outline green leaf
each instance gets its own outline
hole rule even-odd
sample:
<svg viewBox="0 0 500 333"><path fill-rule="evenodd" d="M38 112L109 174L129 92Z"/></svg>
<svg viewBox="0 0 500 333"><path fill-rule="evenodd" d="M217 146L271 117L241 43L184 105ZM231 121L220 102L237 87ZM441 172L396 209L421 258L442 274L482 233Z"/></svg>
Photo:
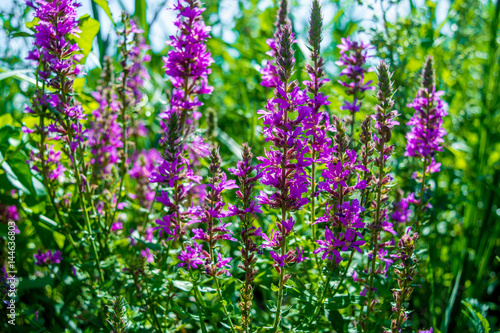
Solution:
<svg viewBox="0 0 500 333"><path fill-rule="evenodd" d="M16 129L13 127L8 125L1 128L0 129L0 152L5 156L7 150L10 146L9 139L17 133Z"/></svg>
<svg viewBox="0 0 500 333"><path fill-rule="evenodd" d="M23 73L23 72L30 73L34 73L34 70L30 69L31 70L11 70L13 71L4 68L0 68L0 73L5 74L9 73L9 75L3 78L11 77L22 81L23 81L27 82L33 85L36 85L36 81L35 79L24 74ZM42 86L40 82L39 84L40 88Z"/></svg>
<svg viewBox="0 0 500 333"><path fill-rule="evenodd" d="M19 153L9 157L8 163L4 161L1 166L7 174L7 177L12 185L22 191L28 194L32 194L36 193L33 186L31 170L27 162L27 158L19 152ZM4 158L0 152L0 154L0 161Z"/></svg>
<svg viewBox="0 0 500 333"><path fill-rule="evenodd" d="M347 322L346 322L341 314L338 310L333 310L328 312L328 320L329 320L331 324L333 329L338 333L344 333L345 331L345 326Z"/></svg>
<svg viewBox="0 0 500 333"><path fill-rule="evenodd" d="M63 249L64 247L65 242L66 238L65 235L62 234L56 231L54 231L53 234L54 239L57 244L59 247L59 249Z"/></svg>
<svg viewBox="0 0 500 333"><path fill-rule="evenodd" d="M100 25L98 21L92 18L87 14L86 14L79 18L79 28L81 31L78 36L74 36L74 40L78 45L83 55L83 59L79 63L84 64L88 55L91 52L92 48L93 41L100 29Z"/></svg>
<svg viewBox="0 0 500 333"><path fill-rule="evenodd" d="M97 5L101 7L113 24L114 25L116 26L116 24L113 19L107 0L93 0Z"/></svg>
<svg viewBox="0 0 500 333"><path fill-rule="evenodd" d="M75 92L80 93L82 92L83 88L85 85L86 78L84 77L80 78L76 78L73 83L73 88Z"/></svg>
<svg viewBox="0 0 500 333"><path fill-rule="evenodd" d="M20 37L34 37L34 35L26 32L18 32L14 33L11 37L13 38Z"/></svg>
<svg viewBox="0 0 500 333"><path fill-rule="evenodd" d="M46 276L44 277L32 279L27 278L20 280L18 287L18 290L26 290L38 288L46 288L44 287L53 285L54 279L54 278L50 276Z"/></svg>
<svg viewBox="0 0 500 333"><path fill-rule="evenodd" d="M348 306L352 303L354 303L361 304L366 298L367 297L359 296L346 295L342 295L340 296L336 296L332 298L327 299L325 303L325 307L329 310L334 310L346 308Z"/></svg>
<svg viewBox="0 0 500 333"><path fill-rule="evenodd" d="M47 226L53 230L57 230L59 228L58 223L44 215L39 215L39 219Z"/></svg>
<svg viewBox="0 0 500 333"><path fill-rule="evenodd" d="M476 333L490 333L490 328L489 323L486 318L486 312L488 307L484 305L480 305L480 303L475 299L469 299L465 300L462 300L462 304L465 306L467 311L462 310L463 313L469 318L473 325Z"/></svg>
<svg viewBox="0 0 500 333"><path fill-rule="evenodd" d="M0 81L11 77L15 77L19 75L19 74L32 73L35 71L32 69L21 69L19 70L14 70L6 71L0 74Z"/></svg>
<svg viewBox="0 0 500 333"><path fill-rule="evenodd" d="M147 10L147 4L146 0L135 0L135 11L134 16L137 20L139 24L140 28L144 29L144 35L146 39L148 39L149 33L149 26L147 22L147 18L146 14Z"/></svg>
<svg viewBox="0 0 500 333"><path fill-rule="evenodd" d="M209 287L200 287L199 290L200 292L205 293L216 293L217 291L216 289Z"/></svg>
<svg viewBox="0 0 500 333"><path fill-rule="evenodd" d="M27 28L33 31L34 31L34 27L38 25L39 21L39 19L40 18L36 17L31 21L30 22L26 22L26 24L25 24Z"/></svg>
<svg viewBox="0 0 500 333"><path fill-rule="evenodd" d="M188 292L192 290L193 288L193 284L190 282L186 281L174 280L172 282L175 287L181 290Z"/></svg>

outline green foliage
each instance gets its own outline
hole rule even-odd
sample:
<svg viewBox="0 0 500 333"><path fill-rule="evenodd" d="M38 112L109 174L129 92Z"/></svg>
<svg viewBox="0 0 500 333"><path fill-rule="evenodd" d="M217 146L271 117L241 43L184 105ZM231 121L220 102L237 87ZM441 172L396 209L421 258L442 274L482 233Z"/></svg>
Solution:
<svg viewBox="0 0 500 333"><path fill-rule="evenodd" d="M460 0L449 3L428 1L417 6L415 1L377 1L373 6L383 5L380 17L367 5L361 9L355 1L321 1L330 14L324 16L325 38L322 48L330 81L323 89L330 97L329 113L345 115L339 108L346 96L338 82L338 69L334 64L339 54L336 46L342 37L353 35L365 40L370 39L378 58L387 59L397 88L394 96L401 123L393 137L399 157L391 166L400 189L407 191L415 186L411 181L411 161L403 155L407 125L413 111L406 106L416 94L421 67L426 55L433 55L436 65L437 87L444 91L449 113L444 125L448 132L444 152L439 154L442 172L431 180L433 206L422 236L428 246L422 255L421 270L409 308L413 310L408 331L431 327L442 332L496 332L500 327L499 272L500 268L500 49L499 1ZM162 206L158 203L152 210L136 209L137 203L127 199L125 229L117 232L121 237L109 239L99 233L90 235L79 212L79 198L69 198L61 223L43 186L41 175L26 163L37 144L20 131L23 126L32 127L35 118L22 112L36 85L33 66L24 59L33 39L33 28L38 22L20 4L9 12L0 12L0 26L3 32L0 54L0 203L18 206L21 216L16 243L16 261L21 279L17 304L19 330L30 332L89 332L114 331L139 332L152 331L155 324L153 314L162 320L162 331L181 332L227 332L220 322L227 322L212 282L200 284L196 276L182 276L172 259L181 250L173 248L169 259L164 243L139 242L138 246L155 252L155 263L147 264L129 245L129 229L135 229L144 220L152 222L161 215ZM257 157L263 153L262 122L256 112L265 106L270 91L260 85L259 68L268 57L266 40L274 34L275 8L257 0L234 1L235 13L229 21L224 17L226 2L206 0L205 22L214 27L208 46L215 60L209 80L215 89L211 96L203 97L201 128L212 126L213 141L219 145L225 169L233 167L241 154L240 144L248 141ZM342 276L335 276L331 283L340 293L322 303L321 316L311 324L306 321L318 305L317 291L324 281L310 277L306 268L293 276L285 291L284 327L298 327L297 332L353 332L352 322L356 306L364 301L356 288L349 290L340 283ZM151 77L144 85L145 101L131 118L143 120L150 133L133 144L138 149L158 148L161 129L158 117L168 100L169 83L165 82L161 59L169 51L168 47L158 52L149 52L152 59L146 66ZM93 52L102 60L104 49L93 50L94 43L101 35L109 37L95 18L85 14L80 20L81 33L74 38L81 50L88 75L75 83L76 96L89 117L98 105L89 94L96 89L101 68L93 68L88 56ZM273 317L277 275L265 257L256 262L259 272L255 279L253 324L261 333ZM66 260L52 271L35 269L33 256L39 248L61 250ZM232 309L235 322L240 315L237 304L243 273L236 273L232 279L223 280L223 297ZM148 21L154 8L152 1L134 0L134 16L149 41L155 39ZM107 278L103 285L98 284L94 253L86 250L95 238L106 254L101 260ZM294 26L299 40L296 50L297 68L303 69L308 52L301 46L307 37L305 29L299 30ZM379 326L388 327L392 301L386 301L378 307ZM111 0L93 0L114 24ZM358 119L372 112L375 97L368 94ZM294 20L306 23L307 11L293 7L291 14ZM276 217L257 216L257 224L267 227ZM375 286L380 293L390 294L393 286L380 283ZM217 121L206 122L209 108L216 111ZM297 69L293 79L306 80L306 72ZM362 258L354 256L353 266L361 268L365 265ZM136 184L127 177L124 186L131 193ZM110 47L106 50L116 62L118 49ZM235 257L239 254L238 245L226 249ZM7 227L0 223L0 239L7 235ZM300 222L296 234L304 234L305 223ZM362 21L357 12L369 12ZM1 332L11 329L2 321ZM398 14L389 18L389 8ZM67 190L74 191L75 185L70 183ZM396 10L405 5L409 12Z"/></svg>

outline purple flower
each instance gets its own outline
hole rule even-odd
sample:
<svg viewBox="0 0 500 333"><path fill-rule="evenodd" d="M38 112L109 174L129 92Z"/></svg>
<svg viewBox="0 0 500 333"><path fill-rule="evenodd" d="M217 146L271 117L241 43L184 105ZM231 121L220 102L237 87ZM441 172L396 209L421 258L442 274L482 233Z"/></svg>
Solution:
<svg viewBox="0 0 500 333"><path fill-rule="evenodd" d="M109 178L113 169L120 161L119 150L123 147L122 136L122 131L118 121L120 106L118 102L118 97L115 91L113 67L111 58L106 58L104 64L97 91L91 93L100 107L92 112L93 118L90 122L90 127L86 134L91 152L91 164L93 167L93 172L94 184L99 179L104 179Z"/></svg>
<svg viewBox="0 0 500 333"><path fill-rule="evenodd" d="M278 223L278 227L279 227L281 232L286 235L290 234L293 229L294 223L295 225L295 220L291 217L290 216L287 220L281 221ZM282 229L284 230L281 230Z"/></svg>
<svg viewBox="0 0 500 333"><path fill-rule="evenodd" d="M35 31L35 40L33 44L36 49L30 51L27 59L40 63L38 78L45 86L52 88L51 92L47 89L43 91L37 89L29 113L42 114L50 107L57 111L64 118L54 117L49 127L38 127L36 131L45 131L55 139L62 138L74 154L79 142L83 142L85 132L81 125L77 125L78 120L86 119L81 105L77 103L73 96L73 83L76 77L81 71L82 65L78 64L83 56L79 51L78 45L71 42L72 37L80 32L78 28L78 19L77 8L81 5L72 0L49 1L39 0L27 1L27 5L35 9L35 16L38 20L38 24L34 27Z"/></svg>
<svg viewBox="0 0 500 333"><path fill-rule="evenodd" d="M123 229L123 223L121 222L116 222L112 224L111 231L114 231Z"/></svg>
<svg viewBox="0 0 500 333"><path fill-rule="evenodd" d="M279 231L277 230L271 230L269 237L265 234L262 235L263 238L265 242L262 246L262 248L277 248L281 246L282 237Z"/></svg>
<svg viewBox="0 0 500 333"><path fill-rule="evenodd" d="M441 163L436 163L436 162L433 156L431 159L430 165L428 167L427 165L426 172L429 173L436 173L440 171Z"/></svg>
<svg viewBox="0 0 500 333"><path fill-rule="evenodd" d="M203 258L206 256L202 249L202 244L198 245L195 241L193 245L194 246L186 245L185 250L182 250L179 255L178 258L180 262L178 265L180 268L185 266L187 270L194 269L198 269L198 266L204 264Z"/></svg>
<svg viewBox="0 0 500 333"><path fill-rule="evenodd" d="M439 98L445 93L442 91L436 91L434 80L434 71L432 67L432 57L429 56L425 62L422 81L422 86L418 92L416 97L412 103L407 105L416 111L413 116L407 124L412 127L407 136L407 143L405 156L420 157L426 158L429 156L433 157L436 152L444 150L441 145L444 141L443 137L446 135L446 130L442 128L443 118L447 113L445 110L445 103ZM430 171L435 172L440 169L436 167Z"/></svg>
<svg viewBox="0 0 500 333"><path fill-rule="evenodd" d="M11 221L16 222L14 221L19 221L20 216L17 207L14 205L6 205L2 203L0 203L0 223L2 223L6 224Z"/></svg>
<svg viewBox="0 0 500 333"><path fill-rule="evenodd" d="M233 261L232 260L232 258L223 258L221 254L222 253L219 253L217 254L218 258L217 262L218 272L221 273L225 274L227 276L231 276L230 272L226 269L224 268L226 267L230 268L229 262Z"/></svg>
<svg viewBox="0 0 500 333"><path fill-rule="evenodd" d="M404 223L409 221L409 217L412 212L409 206L410 203L414 203L414 193L411 193L407 198L403 198L399 201L394 203L394 211L391 217L393 220L399 223Z"/></svg>
<svg viewBox="0 0 500 333"><path fill-rule="evenodd" d="M341 262L342 258L338 250L339 246L344 245L340 240L336 239L332 231L328 227L325 232L325 240L318 240L315 242L321 246L312 253L316 254L322 252L323 252L321 259L324 260L327 258L330 260L333 260L333 256L335 256L335 263L337 264Z"/></svg>
<svg viewBox="0 0 500 333"><path fill-rule="evenodd" d="M129 193L129 197L132 199L138 199L142 207L149 208L155 197L155 192L150 184L150 179L157 168L158 162L161 162L161 154L155 149L153 148L148 150L144 150L139 153L132 156L133 163L132 167L129 171L129 176L137 182L134 193Z"/></svg>
<svg viewBox="0 0 500 333"><path fill-rule="evenodd" d="M175 239L179 239L181 236L181 232L179 232L180 227L179 226L179 225L172 221L175 221L176 214L174 213L175 214L166 215L160 219L158 219L155 221L158 226L153 228L155 230L160 230L159 235L159 237L161 237L161 233L164 232L171 237L167 238L167 241Z"/></svg>
<svg viewBox="0 0 500 333"><path fill-rule="evenodd" d="M364 228L365 224L361 221L360 214L362 212L365 210L359 203L358 199L354 199L353 201L344 202L341 206L337 205L338 215L339 220L345 227L350 228ZM360 237L362 236L358 233L357 233Z"/></svg>
<svg viewBox="0 0 500 333"><path fill-rule="evenodd" d="M152 263L154 262L154 257L149 248L144 249L146 250L141 250L141 256L145 258L147 262Z"/></svg>
<svg viewBox="0 0 500 333"><path fill-rule="evenodd" d="M207 77L211 72L209 66L214 62L206 46L211 28L205 25L201 15L205 9L197 6L197 2L190 0L178 0L173 7L178 13L174 23L179 32L176 36L171 36L168 43L172 48L163 59L165 71L170 78L174 89L171 102L171 109L167 113L177 112L181 110L191 110L195 107L203 105L196 96L198 94L210 94L214 88L207 84ZM193 100L187 97L184 89L187 84L190 91L194 96Z"/></svg>
<svg viewBox="0 0 500 333"><path fill-rule="evenodd" d="M189 0L179 0L172 6L177 12L175 23L178 30L177 34L171 37L168 43L172 48L163 59L165 72L169 77L173 87L169 108L159 116L164 119L161 124L164 132L161 142L164 146L163 158L156 172L151 174L151 182L171 188L171 191L162 191L158 201L164 204L168 209L169 214L162 230L171 235L170 239L177 239L184 234L186 225L203 221L203 210L197 206L203 199L204 192L202 186L195 186L201 182L201 177L194 174L193 165L199 160L209 154L208 146L200 136L195 133L195 121L199 119L201 115L196 109L204 104L198 99L198 95L209 94L214 90L208 83L208 75L211 71L209 67L213 61L210 53L207 49L206 42L209 37L210 27L206 26L201 15L204 10L197 1ZM225 187L231 187L231 182L226 182Z"/></svg>
<svg viewBox="0 0 500 333"><path fill-rule="evenodd" d="M345 152L347 157L343 163L339 160L334 159L330 160L326 166L327 167L322 173L324 181L318 183L318 190L327 192L332 196L339 199L341 192L344 195L348 195L356 190L366 188L366 181L362 180L360 182L359 177L353 186L348 186L347 182L352 171L367 171L365 167L357 162L357 155L354 151L349 149Z"/></svg>
<svg viewBox="0 0 500 333"><path fill-rule="evenodd" d="M433 329L432 327L428 330L419 330L418 333L433 333Z"/></svg>
<svg viewBox="0 0 500 333"><path fill-rule="evenodd" d="M285 266L285 260L287 256L287 254L281 256L273 251L270 251L271 256L275 262L278 266L283 267Z"/></svg>
<svg viewBox="0 0 500 333"><path fill-rule="evenodd" d="M34 255L35 261L35 265L40 266L47 266L51 264L58 264L61 262L62 258L62 253L58 250L48 250L44 253L40 250L35 254Z"/></svg>
<svg viewBox="0 0 500 333"><path fill-rule="evenodd" d="M303 256L303 246L300 246L300 249L298 246L296 249L296 255L294 260L296 263L303 262L306 260L311 260L308 258Z"/></svg>
<svg viewBox="0 0 500 333"><path fill-rule="evenodd" d="M260 72L262 79L261 85L268 88L274 88L278 86L280 81L278 75L277 68L275 65L273 60L266 60L265 65L261 68ZM266 42L271 49L271 50L265 53L274 58L276 50L276 45L274 39L267 39Z"/></svg>
<svg viewBox="0 0 500 333"><path fill-rule="evenodd" d="M339 75L347 77L344 81L340 80L338 82L346 88L346 93L353 96L353 103L346 101L344 105L340 109L349 111L352 118L351 128L353 131L354 118L356 112L359 112L361 105L361 99L363 99L365 91L374 89L371 85L372 81L365 81L365 74L370 71L366 67L366 62L369 57L368 50L373 48L373 47L362 42L355 42L348 37L340 39L342 43L337 46L340 50L340 59L335 63L339 66L344 67Z"/></svg>
<svg viewBox="0 0 500 333"><path fill-rule="evenodd" d="M237 241L232 235L232 231L227 229L232 223L220 223L219 219L232 215L223 210L225 203L222 194L226 190L238 188L234 180L227 180L227 176L221 169L221 160L218 152L218 148L213 148L211 152L211 162L209 166L210 177L209 182L206 186L206 191L203 204L198 214L199 219L191 223L203 223L205 226L205 230L201 228L192 229L194 236L190 239L195 240L200 240L207 243L209 250L205 255L204 269L207 275L215 277L221 274L230 275L228 271L223 268L231 260L227 261L217 262L214 256L214 249L220 240L224 240Z"/></svg>

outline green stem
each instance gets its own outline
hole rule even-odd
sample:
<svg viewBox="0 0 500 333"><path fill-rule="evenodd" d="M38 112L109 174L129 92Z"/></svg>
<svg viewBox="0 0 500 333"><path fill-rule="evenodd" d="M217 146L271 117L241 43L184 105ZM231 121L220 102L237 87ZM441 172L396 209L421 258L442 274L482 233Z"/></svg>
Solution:
<svg viewBox="0 0 500 333"><path fill-rule="evenodd" d="M318 301L317 305L312 317L311 317L309 321L309 325L313 323L313 322L318 316L328 292L329 292L330 287L330 283L333 275L333 268L331 264L330 274L328 274L326 281L325 279L325 284L322 295Z"/></svg>
<svg viewBox="0 0 500 333"><path fill-rule="evenodd" d="M397 333L401 332L400 327L404 322L403 320L403 323L401 318L402 318L401 314L404 309L403 305L405 301L405 299L404 298L401 302L400 307L397 313L396 314L396 324L394 329L392 329L392 333ZM402 292L403 298L406 293L407 293L408 281L407 275L408 268L405 268L405 280L403 286Z"/></svg>
<svg viewBox="0 0 500 333"><path fill-rule="evenodd" d="M227 309L226 303L222 296L220 285L216 276L214 278L216 285L217 292L223 308L223 311L228 320L229 324L230 324L231 330L233 333L237 333L235 326L234 326L230 317L230 315Z"/></svg>
<svg viewBox="0 0 500 333"><path fill-rule="evenodd" d="M194 289L195 303L199 313L199 322L203 333L208 333L204 320L203 311L202 307L199 305L200 299L200 298L198 286L197 283L195 286L194 284Z"/></svg>
<svg viewBox="0 0 500 333"><path fill-rule="evenodd" d="M424 204L424 193L425 189L426 171L428 164L428 160L427 156L425 156L423 165L422 178L420 194L420 199L418 205L415 224L415 230L417 233L421 223L420 222L421 216L423 212Z"/></svg>
<svg viewBox="0 0 500 333"><path fill-rule="evenodd" d="M155 307L151 298L150 292L149 289L149 284L146 280L145 286L146 284L147 298L148 296L149 307L151 307L153 314L154 321L157 327L157 331L160 333L162 332L162 328L161 324L158 319Z"/></svg>
<svg viewBox="0 0 500 333"><path fill-rule="evenodd" d="M280 271L280 277L278 295L278 301L272 331L277 333L279 324L281 317L281 309L283 297L284 279L286 267L284 265ZM281 187L282 195L287 192L286 185L286 173L287 159L288 149L285 145L283 148L283 156L281 164L282 178L282 182ZM282 203L281 212L282 223L286 220L286 213L287 213L285 201L283 197ZM282 234L283 236L280 255L283 256L286 252L286 237L284 231ZM288 110L285 110L284 115L284 123L286 123L288 119ZM284 88L285 94L287 94L288 88L288 82L284 81ZM287 142L287 135L285 134L284 142Z"/></svg>
<svg viewBox="0 0 500 333"><path fill-rule="evenodd" d="M364 328L364 332L368 332L370 323L370 315L372 307L371 304L371 300L373 297L373 285L375 274L375 266L377 257L378 249L378 235L380 220L380 216L382 192L382 184L384 176L385 159L384 158L385 143L382 137L382 146L380 150L379 163L379 173L376 196L377 200L376 213L374 223L375 223L374 228L372 232L371 240L373 245L373 258L371 264L371 268L369 272L369 286L367 304L367 311Z"/></svg>
<svg viewBox="0 0 500 333"><path fill-rule="evenodd" d="M86 190L86 195L84 194L81 186L83 183L76 157L71 147L69 147L68 151L71 158L73 170L75 173L75 177L76 185L79 196L80 205L84 215L84 217L89 234L91 244L93 252L95 257L96 265L98 270L101 287L104 282L104 276L100 265L100 261L94 237L85 197L90 195L88 183L85 184ZM67 133L68 135L68 145L74 140L73 136L72 127L69 123L69 119L66 126L68 129ZM68 103L66 93L62 87L60 91L62 97L63 103L66 104ZM63 87L65 86L65 79L64 75L60 74L59 76L60 82L60 86ZM88 197L93 209L95 210L92 200ZM81 146L79 142L79 147L81 151ZM82 161L83 159L83 152L82 154Z"/></svg>
<svg viewBox="0 0 500 333"><path fill-rule="evenodd" d="M311 206L310 210L311 214L311 227L314 245L318 239L317 236L317 227L315 223L315 196L316 182L315 178L316 170L316 165L315 161L317 152L314 150L312 156L313 158L311 176L312 179L311 184L311 193L312 191L311 200ZM323 280L323 275L321 274L321 270L322 264L319 260L317 252L314 255L316 265L320 274L319 275L320 279Z"/></svg>
<svg viewBox="0 0 500 333"><path fill-rule="evenodd" d="M322 307L325 299L328 297L332 297L336 295L340 289L346 277L351 264L353 260L354 251L352 251L347 265L342 276L340 281L338 285L331 295L328 295L330 289L330 285L331 279L333 275L332 272L334 267L331 267L331 271L327 278L323 292L318 302L315 310L312 316L309 321L309 325L313 323L313 321L317 318Z"/></svg>

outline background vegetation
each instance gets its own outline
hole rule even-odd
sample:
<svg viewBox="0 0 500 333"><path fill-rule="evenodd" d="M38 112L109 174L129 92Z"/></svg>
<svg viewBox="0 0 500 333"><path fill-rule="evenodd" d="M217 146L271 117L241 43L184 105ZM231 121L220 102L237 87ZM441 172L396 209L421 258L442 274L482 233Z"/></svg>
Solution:
<svg viewBox="0 0 500 333"><path fill-rule="evenodd" d="M440 154L441 170L432 180L434 210L430 210L433 223L422 232L428 244L425 274L418 278L422 288L414 293L411 307L416 312L412 317L414 327L433 327L441 332L487 332L480 320L486 317L492 332L500 329L500 288L499 284L500 256L500 1L483 0L431 1L324 1L326 33L323 49L330 81L323 90L330 98L329 112L337 115L345 94L337 80L339 71L334 63L339 55L336 46L342 37L351 35L375 45L373 64L379 57L388 60L398 90L395 97L400 123L405 124L413 112L406 105L417 93L419 72L426 55L434 55L438 88L445 91L444 99L450 106L444 125L448 132L444 152ZM24 58L33 40L28 35L32 16L23 3L17 0L8 0L0 15L0 164L0 203L22 206L16 257L20 277L18 310L21 314L18 322L31 332L77 330L92 332L106 330L102 314L111 294L105 289L95 293L78 279L59 279L34 271L33 255L39 248L59 248L64 254L69 246L58 228L50 223L53 213L49 210L45 221L46 198L39 190L25 161L32 147L20 128L33 120L22 112L33 89L33 70ZM220 1L206 0L206 23L214 28L208 46L215 60L209 80L215 87L214 93L204 100L205 107L214 109L219 120L213 140L220 145L225 168L234 166L240 155L240 143L249 142L257 156L263 152L262 125L255 112L264 106L270 92L260 85L259 69L267 50L266 39L273 35L275 7L272 1L244 0ZM129 10L145 32L146 40L152 43L151 60L146 66L152 78L144 86L148 98L136 117L144 119L151 132L139 144L140 148L157 147L160 133L157 115L165 108L169 84L165 81L161 58L169 49L162 42L173 29L163 12L166 6L164 2L110 0L112 18L119 21L116 9ZM90 13L81 37L89 53L85 70L88 74L80 79L76 92L87 113L96 106L90 94L96 87L104 55L116 56L114 28L105 10L106 0L85 2L80 14ZM305 1L294 2L290 13L299 41L296 52L298 68L304 68L306 28L309 4ZM157 287L152 292L164 296L182 292L183 285L166 291L159 288L166 274L149 276ZM130 316L135 317L133 331L141 331L141 325L149 325L144 307L138 305ZM395 143L400 157L404 149L406 126L396 127ZM268 316L262 302L271 291L257 288L254 299L262 316ZM408 159L402 157L393 164L399 176L409 179ZM10 191L28 187L28 193L21 204L11 197ZM369 95L360 116L370 112L374 97ZM305 71L295 73L300 82L305 78ZM237 279L231 279L227 288L236 288ZM7 226L0 224L0 235L6 235ZM110 257L108 265L113 267L119 258ZM9 329L1 319L0 332ZM174 309L179 313L190 319L183 309ZM0 236L0 248L4 251L4 239ZM82 297L94 299L90 303L82 301ZM269 276L262 273L256 279L265 279ZM131 281L127 281L120 287L127 288ZM2 307L1 318L7 318Z"/></svg>

